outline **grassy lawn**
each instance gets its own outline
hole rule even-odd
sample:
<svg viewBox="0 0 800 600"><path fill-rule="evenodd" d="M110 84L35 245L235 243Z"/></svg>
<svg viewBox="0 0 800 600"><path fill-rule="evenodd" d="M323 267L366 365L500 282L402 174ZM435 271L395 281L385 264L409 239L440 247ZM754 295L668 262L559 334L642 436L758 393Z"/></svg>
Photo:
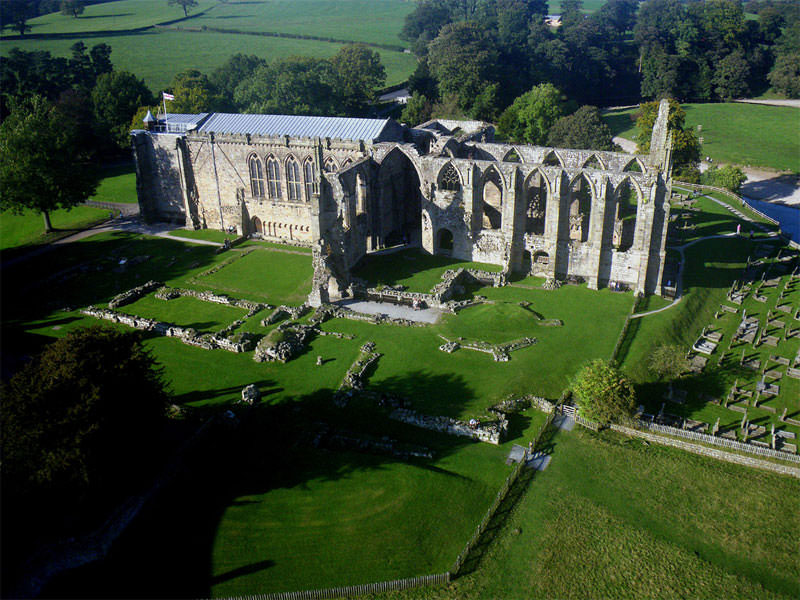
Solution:
<svg viewBox="0 0 800 600"><path fill-rule="evenodd" d="M87 32L121 31L151 26L183 17L183 10L178 6L168 6L166 1L158 0L121 0L86 6L84 12L77 18L54 12L28 20L27 24L31 27L29 34L39 35ZM216 5L216 0L199 0L197 7L191 11L194 13ZM9 28L2 31L5 36L15 35L18 33ZM91 43L87 40L86 44L91 47Z"/></svg>
<svg viewBox="0 0 800 600"><path fill-rule="evenodd" d="M797 480L721 462L606 432L598 435L580 429L556 436L552 462L545 472L537 474L475 571L447 588L386 595L391 598L456 598L468 600L482 598L755 598L793 598L797 596L800 566L794 553L800 524L795 506L800 487Z"/></svg>
<svg viewBox="0 0 800 600"><path fill-rule="evenodd" d="M102 170L102 178L95 195L91 197L91 200L102 202L127 203L132 204L138 203L138 198L136 190L136 181L135 168L133 164L128 164L105 168Z"/></svg>
<svg viewBox="0 0 800 600"><path fill-rule="evenodd" d="M398 2L394 0L351 0L344 2L337 0L273 0L269 2L232 2L219 6L206 14L190 21L191 27L202 27L232 29L243 31L288 33L298 35L307 35L362 42L394 45L405 47L407 43L398 37L406 15L414 9L413 3ZM369 22L369 27L364 26L365 20Z"/></svg>
<svg viewBox="0 0 800 600"><path fill-rule="evenodd" d="M161 300L150 294L130 304L120 307L121 312L159 320L175 324L180 326L193 328L200 332L213 332L222 329L232 322L247 314L247 310L241 308L208 302L191 297L180 297L167 301Z"/></svg>
<svg viewBox="0 0 800 600"><path fill-rule="evenodd" d="M42 214L31 211L27 211L20 215L16 215L9 212L0 213L0 250L4 250L17 247L47 243L79 230L83 229L107 219L109 215L109 210L83 206L78 206L70 210L59 209L50 213L51 224L57 231L50 234L45 234Z"/></svg>
<svg viewBox="0 0 800 600"><path fill-rule="evenodd" d="M226 239L231 240L233 236L229 233L223 231L212 229L202 229L194 230L181 228L169 232L171 235L186 238L217 242L222 243Z"/></svg>
<svg viewBox="0 0 800 600"><path fill-rule="evenodd" d="M84 41L90 47L95 44L106 43L112 47L112 60L116 69L129 71L142 78L152 90L164 89L176 73L193 67L209 73L226 62L229 57L237 53L253 54L270 60L298 55L324 58L331 57L339 51L341 44L309 40L204 32L192 32L161 29L151 29L144 31L124 34L91 36ZM387 74L386 84L391 85L404 82L416 67L416 58L411 54L377 48ZM26 51L49 50L54 56L71 56L70 47L76 39L21 40L0 41L0 57L5 55L16 46ZM186 26L191 26L191 20Z"/></svg>
<svg viewBox="0 0 800 600"><path fill-rule="evenodd" d="M215 273L195 279L195 286L207 286L228 292L234 295L241 295L274 304L300 304L304 302L309 292L312 273L310 257L263 249L256 249L233 261ZM243 251L233 250L227 253L227 259L235 256Z"/></svg>
<svg viewBox="0 0 800 600"><path fill-rule="evenodd" d="M373 286L384 285L404 285L411 291L428 293L432 287L441 282L441 277L447 269L472 268L496 272L501 270L501 266L482 263L469 262L447 257L431 255L417 250L412 249L387 254L371 255L364 258L354 272L356 276L365 280Z"/></svg>
<svg viewBox="0 0 800 600"><path fill-rule="evenodd" d="M704 138L701 155L712 157L715 162L800 172L800 138L795 135L786 135L786 131L797 131L800 127L800 109L795 108L737 103L714 103L710 104L683 104L686 115L686 126L695 130L697 125L702 125L702 130L698 135ZM603 117L615 135L635 140L636 132L634 116L638 109L626 109L606 112Z"/></svg>
<svg viewBox="0 0 800 600"><path fill-rule="evenodd" d="M388 420L386 411L365 398L338 409L330 400L365 341L374 341L381 356L368 378L368 388L401 394L423 413L489 419L486 408L509 395L532 393L555 399L585 360L610 355L633 300L632 295L569 285L550 291L535 288L539 279L523 279L524 287L480 288L491 303L468 308L430 327L403 327L337 319L323 323L323 331L348 333L354 339L315 336L306 351L288 363L255 363L251 355L190 347L173 338L146 336L145 343L162 366L176 401L206 414L231 406L243 425L210 441L195 467L185 469L152 511L146 511L117 542L106 560L53 581L45 597L117 597L123 586L130 596L220 597L354 584L445 571L455 558L493 498L509 468L503 463L512 443L527 444L545 418L535 409L510 417L510 439L498 447L429 432ZM682 589L687 597L789 597L799 572L789 544L797 537L798 521L789 504L797 497L797 482L605 434L597 436L578 431L556 437L551 467L539 474L475 572L440 590L416 590L405 597L674 597ZM117 293L154 278L173 286L209 289L272 303L301 303L310 289L310 256L270 250L261 243L219 254L211 247L115 232L83 239L51 257L38 257L4 272L3 307L4 361L33 352L41 344L75 327L95 323L75 310L90 303L98 306ZM647 387L645 356L656 341L667 339L691 344L696 331L706 325L755 242L741 238L700 242L687 251L686 296L676 308L644 318L625 355L624 367ZM213 332L243 314L243 310L186 298L162 302L150 295L120 309ZM314 445L320 424L362 436L431 448L434 458L402 461L389 456ZM539 343L512 353L510 362L496 364L488 354L461 349L449 355L438 350L442 336L500 342L531 336ZM421 264L424 278L449 266L420 259L384 265L399 280L417 277L410 265ZM262 392L262 402L250 413L233 404L251 382ZM262 312L242 328L263 334ZM148 257L136 266L120 268L121 258ZM561 319L562 327L541 326L542 319ZM58 298L40 292L57 288Z"/></svg>

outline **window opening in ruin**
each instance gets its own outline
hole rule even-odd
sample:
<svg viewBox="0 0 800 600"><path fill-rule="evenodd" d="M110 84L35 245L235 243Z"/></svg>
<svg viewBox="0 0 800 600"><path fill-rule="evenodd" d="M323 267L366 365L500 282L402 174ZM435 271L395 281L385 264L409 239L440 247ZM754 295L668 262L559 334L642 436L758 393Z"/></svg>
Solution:
<svg viewBox="0 0 800 600"><path fill-rule="evenodd" d="M304 163L304 173L306 197L307 201L311 200L313 194L319 194L318 184L315 176L313 160L309 157Z"/></svg>
<svg viewBox="0 0 800 600"><path fill-rule="evenodd" d="M538 251L533 256L533 262L534 268L547 266L549 264L550 258L548 254L543 251Z"/></svg>
<svg viewBox="0 0 800 600"><path fill-rule="evenodd" d="M639 196L637 192L627 177L617 188L615 196L615 215L612 245L618 250L623 252L628 250L633 244Z"/></svg>
<svg viewBox="0 0 800 600"><path fill-rule="evenodd" d="M286 162L288 197L290 201L297 201L301 200L302 188L299 165L293 157L289 157Z"/></svg>
<svg viewBox="0 0 800 600"><path fill-rule="evenodd" d="M459 191L461 188L461 182L458 173L452 163L448 163L441 173L439 179L439 188L443 190L452 191Z"/></svg>
<svg viewBox="0 0 800 600"><path fill-rule="evenodd" d="M569 236L572 241L588 242L592 196L591 191L591 186L585 176L581 176L574 181L570 188L569 221Z"/></svg>
<svg viewBox="0 0 800 600"><path fill-rule="evenodd" d="M279 162L272 155L267 160L267 166L268 188L270 198L279 199L281 198L281 191L280 168Z"/></svg>
<svg viewBox="0 0 800 600"><path fill-rule="evenodd" d="M484 229L500 229L502 224L502 181L498 173L494 168L490 168L486 173L484 177L483 192L483 220L482 224Z"/></svg>
<svg viewBox="0 0 800 600"><path fill-rule="evenodd" d="M526 232L536 235L544 235L546 214L546 187L544 179L541 173L537 170L527 179L525 188L526 198Z"/></svg>
<svg viewBox="0 0 800 600"><path fill-rule="evenodd" d="M324 171L327 173L334 173L338 171L338 168L335 161L332 157L328 157L325 161L324 166Z"/></svg>
<svg viewBox="0 0 800 600"><path fill-rule="evenodd" d="M542 164L546 166L551 166L560 167L562 166L561 162L558 157L554 151L550 151L545 157Z"/></svg>
<svg viewBox="0 0 800 600"><path fill-rule="evenodd" d="M343 170L347 168L352 164L352 160L348 158L348 159L345 160L342 166L342 168Z"/></svg>
<svg viewBox="0 0 800 600"><path fill-rule="evenodd" d="M522 161L519 155L515 149L511 149L504 157L502 160L505 162L521 163Z"/></svg>
<svg viewBox="0 0 800 600"><path fill-rule="evenodd" d="M451 231L445 228L441 228L438 233L438 249L441 251L452 251L453 247L454 241L453 235Z"/></svg>
<svg viewBox="0 0 800 600"><path fill-rule="evenodd" d="M584 163L583 168L591 168L596 169L603 170L604 168L602 164L596 155L593 155Z"/></svg>
<svg viewBox="0 0 800 600"><path fill-rule="evenodd" d="M260 159L256 156L250 156L249 161L249 168L251 187L252 196L257 197L263 197L265 188L264 183L263 167Z"/></svg>
<svg viewBox="0 0 800 600"><path fill-rule="evenodd" d="M361 173L358 173L356 177L356 201L357 215L365 214L366 210L366 186L363 179Z"/></svg>
<svg viewBox="0 0 800 600"><path fill-rule="evenodd" d="M643 169L641 164L638 159L633 159L624 167L623 172L637 172L642 173Z"/></svg>

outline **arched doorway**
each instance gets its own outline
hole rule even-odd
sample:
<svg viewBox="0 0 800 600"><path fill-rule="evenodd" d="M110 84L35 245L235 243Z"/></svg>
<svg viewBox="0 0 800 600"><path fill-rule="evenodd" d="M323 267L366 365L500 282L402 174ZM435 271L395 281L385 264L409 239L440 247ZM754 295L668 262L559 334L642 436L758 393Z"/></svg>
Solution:
<svg viewBox="0 0 800 600"><path fill-rule="evenodd" d="M371 207L373 213L370 217L370 233L378 238L378 247L401 244L420 246L422 239L420 179L413 163L400 149L394 148L381 162L377 178L377 198Z"/></svg>
<svg viewBox="0 0 800 600"><path fill-rule="evenodd" d="M437 254L448 256L452 253L454 242L454 240L452 232L445 228L441 228L437 234Z"/></svg>
<svg viewBox="0 0 800 600"><path fill-rule="evenodd" d="M253 233L263 234L263 224L261 220L256 216L252 217L252 227Z"/></svg>
<svg viewBox="0 0 800 600"><path fill-rule="evenodd" d="M483 218L482 225L484 229L500 229L502 225L502 214L503 190L502 180L499 174L494 168L490 168L484 176L483 187Z"/></svg>

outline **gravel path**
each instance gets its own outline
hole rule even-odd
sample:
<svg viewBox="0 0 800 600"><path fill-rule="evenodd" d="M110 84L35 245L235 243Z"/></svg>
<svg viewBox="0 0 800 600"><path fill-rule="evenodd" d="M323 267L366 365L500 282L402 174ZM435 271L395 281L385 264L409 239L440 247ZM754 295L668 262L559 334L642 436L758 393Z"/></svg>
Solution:
<svg viewBox="0 0 800 600"><path fill-rule="evenodd" d="M343 300L336 303L339 305L354 311L373 315L378 314L385 314L394 318L403 318L411 321L428 323L432 324L437 322L442 314L440 310L429 308L427 309L415 310L410 307L388 303L353 300Z"/></svg>

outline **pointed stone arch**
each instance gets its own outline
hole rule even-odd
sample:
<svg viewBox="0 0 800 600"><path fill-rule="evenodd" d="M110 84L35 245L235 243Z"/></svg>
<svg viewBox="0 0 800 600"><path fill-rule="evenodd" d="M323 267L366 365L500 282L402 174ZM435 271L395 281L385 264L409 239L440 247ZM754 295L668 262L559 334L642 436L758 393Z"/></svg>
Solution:
<svg viewBox="0 0 800 600"><path fill-rule="evenodd" d="M564 164L560 157L554 150L550 150L550 151L546 153L542 160L542 165L547 166L551 166L564 168Z"/></svg>
<svg viewBox="0 0 800 600"><path fill-rule="evenodd" d="M645 173L645 168L644 166L638 157L635 157L627 163L623 169L623 172L634 172Z"/></svg>
<svg viewBox="0 0 800 600"><path fill-rule="evenodd" d="M336 173L339 169L337 162L333 156L329 156L325 159L323 168L325 173Z"/></svg>
<svg viewBox="0 0 800 600"><path fill-rule="evenodd" d="M592 207L595 194L594 184L585 173L580 172L569 182L568 191L568 199L569 239L578 242L588 242Z"/></svg>
<svg viewBox="0 0 800 600"><path fill-rule="evenodd" d="M481 194L483 215L482 226L485 229L501 229L502 225L502 220L503 204L505 192L505 183L501 172L492 164L483 174L481 181Z"/></svg>
<svg viewBox="0 0 800 600"><path fill-rule="evenodd" d="M548 180L543 172L537 168L526 177L523 187L526 210L526 233L530 233L536 235L544 235L547 212L547 201L550 185Z"/></svg>
<svg viewBox="0 0 800 600"><path fill-rule="evenodd" d="M523 163L524 161L521 154L518 152L516 148L512 148L502 157L502 162Z"/></svg>
<svg viewBox="0 0 800 600"><path fill-rule="evenodd" d="M462 179L460 174L453 164L452 162L447 162L440 170L437 176L437 188L442 190L453 191L459 191L463 185Z"/></svg>
<svg viewBox="0 0 800 600"><path fill-rule="evenodd" d="M253 197L260 198L265 195L265 185L263 165L259 156L252 152L248 157L248 169L250 178L251 194Z"/></svg>
<svg viewBox="0 0 800 600"><path fill-rule="evenodd" d="M625 252L633 246L637 221L638 206L642 199L642 190L632 177L624 177L614 189L613 228L613 237L612 244L614 248L621 252Z"/></svg>
<svg viewBox="0 0 800 600"><path fill-rule="evenodd" d="M592 168L600 170L605 170L607 167L601 159L597 154L592 154L583 164L581 168Z"/></svg>

